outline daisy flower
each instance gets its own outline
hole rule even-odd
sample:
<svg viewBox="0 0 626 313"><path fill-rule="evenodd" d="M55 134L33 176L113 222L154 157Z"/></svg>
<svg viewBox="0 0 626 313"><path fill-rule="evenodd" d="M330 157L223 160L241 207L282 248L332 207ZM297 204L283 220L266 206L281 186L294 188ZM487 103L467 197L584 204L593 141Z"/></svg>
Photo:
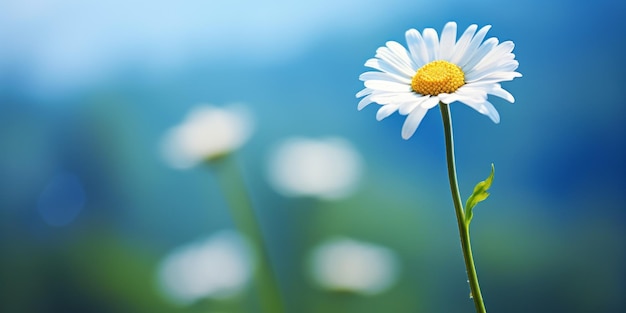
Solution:
<svg viewBox="0 0 626 313"><path fill-rule="evenodd" d="M333 238L319 245L312 251L310 258L310 270L313 280L321 287L334 291L352 292L367 295L372 295L380 293L390 288L398 279L400 272L398 257L391 249L375 244L347 238Z"/></svg>
<svg viewBox="0 0 626 313"><path fill-rule="evenodd" d="M183 122L167 131L162 141L161 148L165 160L174 167L184 169L206 160L212 160L228 154L242 146L248 139L252 132L252 121L250 113L246 108L240 105L232 105L224 107L220 107L209 105L201 105L191 110Z"/></svg>
<svg viewBox="0 0 626 313"><path fill-rule="evenodd" d="M223 230L207 238L183 245L170 252L161 262L158 268L157 277L162 292L174 303L183 305L192 303L205 297L216 298L223 298L235 295L238 292L242 291L251 279L255 264L251 256L249 244L245 238L237 232L230 230Z"/></svg>
<svg viewBox="0 0 626 313"><path fill-rule="evenodd" d="M356 94L357 98L363 97L358 104L359 111L374 101L382 106L377 111L376 118L380 121L397 111L402 115L407 116L402 128L402 138L409 139L414 133L428 110L436 107L439 103L448 104L458 101L491 118L492 122L499 123L500 118L496 109L487 99L488 95L493 95L514 103L514 97L500 86L500 82L512 80L523 75L515 71L519 65L513 53L514 44L511 40L499 43L498 39L493 37L483 41L491 26L487 25L478 30L477 24L469 26L457 41L457 26L455 22L450 22L445 25L440 38L434 29L427 28L421 33L413 28L406 32L407 49L396 41L388 41L385 46L377 49L375 57L366 61L365 65L375 70L362 73L359 78L364 82L365 88Z"/></svg>
<svg viewBox="0 0 626 313"><path fill-rule="evenodd" d="M314 138L293 137L284 141L274 150L268 165L269 182L278 192L286 196L318 197L324 199L338 199L346 197L355 191L363 170L363 162L361 156L351 143L340 137Z"/></svg>

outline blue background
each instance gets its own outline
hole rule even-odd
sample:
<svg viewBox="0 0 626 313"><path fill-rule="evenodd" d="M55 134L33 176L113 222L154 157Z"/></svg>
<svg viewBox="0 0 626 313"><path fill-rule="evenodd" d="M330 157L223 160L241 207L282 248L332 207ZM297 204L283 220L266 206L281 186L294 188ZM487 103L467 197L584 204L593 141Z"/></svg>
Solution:
<svg viewBox="0 0 626 313"><path fill-rule="evenodd" d="M515 42L522 77L503 85L517 98L515 103L492 99L501 116L500 125L460 104L452 105L461 193L466 197L476 182L485 178L493 161L497 173L489 200L477 207L472 229L474 253L489 312L624 312L626 308L626 192L626 133L624 3L616 1L431 1L270 1L263 3L235 1L173 3L145 1L58 1L54 4L34 1L0 1L0 312L236 312L250 296L180 308L165 301L155 286L156 265L172 248L233 225L211 170L201 167L183 171L170 168L159 155L160 140L167 129L181 121L189 109L203 102L218 105L245 103L255 115L256 132L236 157L243 169L291 312L472 312L448 187L440 112L430 111L413 137L406 142L399 137L403 118L396 114L381 122L375 121L375 103L358 113L354 94L363 87L357 76L367 69L363 65L387 39L404 43L404 32L409 28L441 30L446 21L457 21L460 31L473 23L494 25L488 35ZM289 136L341 136L353 142L367 165L356 193L337 202L282 198L269 187L266 177L267 158L276 144ZM313 287L304 272L305 255L312 245L334 235L344 235L388 246L400 255L403 274L395 287L377 296L336 295Z"/></svg>

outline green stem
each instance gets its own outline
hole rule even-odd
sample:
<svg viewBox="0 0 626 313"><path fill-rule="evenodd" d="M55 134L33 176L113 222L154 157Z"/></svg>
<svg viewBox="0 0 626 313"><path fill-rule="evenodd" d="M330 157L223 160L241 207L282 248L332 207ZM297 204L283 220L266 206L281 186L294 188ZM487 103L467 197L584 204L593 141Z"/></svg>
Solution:
<svg viewBox="0 0 626 313"><path fill-rule="evenodd" d="M238 165L235 161L232 156L229 155L208 161L208 163L215 166L214 168L218 177L219 183L229 205L233 219L239 231L243 233L247 239L251 241L254 254L259 263L255 268L255 279L256 291L258 295L262 312L269 313L283 313L284 309L279 290L278 284L272 269L269 255L266 243L258 222L244 181Z"/></svg>
<svg viewBox="0 0 626 313"><path fill-rule="evenodd" d="M442 115L445 136L446 150L446 156L450 186L456 214L463 254L471 292L471 297L474 301L476 312L481 313L486 313L486 311L481 292L473 259L470 241L469 228L469 223L465 223L465 216L457 179L454 152L454 146L452 128L452 123L448 104L440 103L440 108Z"/></svg>

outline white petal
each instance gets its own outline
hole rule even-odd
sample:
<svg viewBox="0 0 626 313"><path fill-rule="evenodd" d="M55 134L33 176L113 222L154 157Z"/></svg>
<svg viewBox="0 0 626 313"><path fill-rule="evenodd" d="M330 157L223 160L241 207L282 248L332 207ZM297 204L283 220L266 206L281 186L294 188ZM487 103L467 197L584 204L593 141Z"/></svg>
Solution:
<svg viewBox="0 0 626 313"><path fill-rule="evenodd" d="M401 133L403 139L407 140L414 134L417 128L428 110L419 106L408 115L403 125Z"/></svg>
<svg viewBox="0 0 626 313"><path fill-rule="evenodd" d="M492 66L494 64L498 64L501 60L505 60L509 59L508 54L510 54L514 47L513 41L507 41L500 44L495 47L484 56L480 62L473 68L478 70Z"/></svg>
<svg viewBox="0 0 626 313"><path fill-rule="evenodd" d="M475 68L474 67L498 44L498 38L490 38L484 42L471 56L465 63L459 63L459 67L460 65L466 74Z"/></svg>
<svg viewBox="0 0 626 313"><path fill-rule="evenodd" d="M500 118L499 114L495 108L490 102L486 101L486 100L480 103L469 102L461 101L463 100L460 101L464 103L477 111L482 114L489 116L491 120L495 123L499 123L500 119Z"/></svg>
<svg viewBox="0 0 626 313"><path fill-rule="evenodd" d="M461 102L470 105L477 105L484 102L487 98L487 94L483 91L477 92L476 91L470 92L458 93L458 91L452 94L439 94L438 97L440 98L441 102L445 103L450 104L454 102Z"/></svg>
<svg viewBox="0 0 626 313"><path fill-rule="evenodd" d="M360 91L355 95L357 99L358 98L359 98L372 93L373 91L372 89L368 88L364 88L364 89Z"/></svg>
<svg viewBox="0 0 626 313"><path fill-rule="evenodd" d="M432 108L438 105L440 101L440 98L437 96L431 96L430 98L425 101L421 104L421 107L427 109L427 110Z"/></svg>
<svg viewBox="0 0 626 313"><path fill-rule="evenodd" d="M485 83L498 83L504 81L508 81L512 80L517 77L521 77L522 75L520 73L516 72L497 72L489 75L485 77L480 78L480 80L472 81L467 81L467 83L472 83L476 82Z"/></svg>
<svg viewBox="0 0 626 313"><path fill-rule="evenodd" d="M454 52L449 61L454 64L458 64L459 60L463 57L470 42L478 26L474 24L469 26L461 36L457 42L455 46Z"/></svg>
<svg viewBox="0 0 626 313"><path fill-rule="evenodd" d="M504 89L498 84L497 85L487 93L504 99L510 102L510 103L514 103L515 101L513 95Z"/></svg>
<svg viewBox="0 0 626 313"><path fill-rule="evenodd" d="M448 94L444 93L437 95L437 96L441 102L448 104L450 104L456 101L460 101L458 100L462 97L459 95L455 92L456 93Z"/></svg>
<svg viewBox="0 0 626 313"><path fill-rule="evenodd" d="M436 30L430 28L426 28L423 32L423 37L428 53L428 58L427 63L438 59L439 57L439 41L438 36Z"/></svg>
<svg viewBox="0 0 626 313"><path fill-rule="evenodd" d="M376 94L372 94L371 97L372 101L383 105L393 103L393 99L396 97L397 93L393 92L377 92Z"/></svg>
<svg viewBox="0 0 626 313"><path fill-rule="evenodd" d="M384 72L392 74L403 77L408 77L413 78L411 77L416 73L413 71L407 73L406 69L403 67L399 67L388 62L377 58L372 58L366 61L365 66Z"/></svg>
<svg viewBox="0 0 626 313"><path fill-rule="evenodd" d="M372 103L373 102L371 99L371 95L368 95L359 101L357 108L359 111L366 107L368 105Z"/></svg>
<svg viewBox="0 0 626 313"><path fill-rule="evenodd" d="M487 98L486 97L482 98L477 98L465 96L459 96L458 101L459 102L461 102L467 105L472 107L475 106L479 106L486 101L487 101Z"/></svg>
<svg viewBox="0 0 626 313"><path fill-rule="evenodd" d="M487 114L491 119L496 124L500 122L500 117L498 112L494 106L488 101L485 101L483 105L485 105L484 106L488 112Z"/></svg>
<svg viewBox="0 0 626 313"><path fill-rule="evenodd" d="M364 85L369 88L377 90L393 92L406 92L411 90L411 86L406 84L402 84L393 82L378 80L369 80L364 82Z"/></svg>
<svg viewBox="0 0 626 313"><path fill-rule="evenodd" d="M379 47L376 52L376 57L380 59L382 63L385 62L392 66L402 73L402 74L410 76L414 75L415 71L417 70L410 62L408 63L399 56L393 51L387 47Z"/></svg>
<svg viewBox="0 0 626 313"><path fill-rule="evenodd" d="M371 72L366 72L361 74L358 78L362 81L373 80L382 80L395 82L407 84L411 84L411 79L404 77L392 74L391 73L379 72L369 71Z"/></svg>
<svg viewBox="0 0 626 313"><path fill-rule="evenodd" d="M518 68L519 64L517 60L510 59L506 58L502 58L498 59L492 59L488 64L482 61L470 71L466 72L466 81L468 76L471 78L468 80L475 80L479 76L489 73L498 72L513 72Z"/></svg>
<svg viewBox="0 0 626 313"><path fill-rule="evenodd" d="M409 29L405 34L406 39L409 50L412 58L415 64L419 67L424 65L429 62L428 57L428 52L425 44L423 39L421 35L418 30L413 29Z"/></svg>
<svg viewBox="0 0 626 313"><path fill-rule="evenodd" d="M487 97L487 92L483 86L475 86L470 84L466 84L458 89L458 90L454 92L460 97L462 97L474 99L477 101L482 101L486 99Z"/></svg>
<svg viewBox="0 0 626 313"><path fill-rule="evenodd" d="M381 106L377 112L376 117L377 120L380 121L385 118L397 111L398 107L398 105L394 104L387 104L389 105L385 105Z"/></svg>
<svg viewBox="0 0 626 313"><path fill-rule="evenodd" d="M375 102L382 104L398 104L406 102L414 101L416 93L410 92L381 92L372 95L371 99Z"/></svg>
<svg viewBox="0 0 626 313"><path fill-rule="evenodd" d="M456 40L457 24L454 22L449 22L445 25L441 35L440 45L439 49L440 53L439 55L439 59L448 60L454 51L454 48Z"/></svg>
<svg viewBox="0 0 626 313"><path fill-rule="evenodd" d="M499 64L494 64L489 67L476 68L471 71L466 73L465 78L466 81L471 82L480 80L481 78L488 77L495 73L502 72L513 72L517 69L519 65L518 61L514 60L509 60L503 62Z"/></svg>
<svg viewBox="0 0 626 313"><path fill-rule="evenodd" d="M399 108L399 113L403 115L407 115L408 114L412 111L418 106L420 106L423 102L429 98L429 96L423 96L418 94L414 94L415 99L413 101L407 102L402 103Z"/></svg>
<svg viewBox="0 0 626 313"><path fill-rule="evenodd" d="M416 69L417 67L414 63L405 47L398 43L394 41L387 41L386 46L398 57L407 65L411 67L412 69Z"/></svg>
<svg viewBox="0 0 626 313"><path fill-rule="evenodd" d="M464 64L468 62L472 57L472 56L476 54L478 49L482 46L483 40L487 33L491 27L491 25L486 25L479 30L468 45L465 52L458 61L458 66L464 67Z"/></svg>

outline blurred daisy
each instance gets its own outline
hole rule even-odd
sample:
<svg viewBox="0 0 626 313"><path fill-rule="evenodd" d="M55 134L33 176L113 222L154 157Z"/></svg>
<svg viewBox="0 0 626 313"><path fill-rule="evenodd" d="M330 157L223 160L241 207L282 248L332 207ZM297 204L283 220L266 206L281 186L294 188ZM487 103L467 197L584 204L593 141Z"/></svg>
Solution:
<svg viewBox="0 0 626 313"><path fill-rule="evenodd" d="M345 238L337 238L322 244L314 249L310 260L312 279L322 287L336 291L347 291L365 294L376 294L388 289L397 279L399 269L396 255L389 248Z"/></svg>
<svg viewBox="0 0 626 313"><path fill-rule="evenodd" d="M309 196L327 199L336 199L349 195L355 188L362 171L362 159L360 155L350 143L344 139L338 138L310 139L306 138L291 138L279 145L271 156L269 164L269 180L272 186L280 193L286 196Z"/></svg>
<svg viewBox="0 0 626 313"><path fill-rule="evenodd" d="M170 253L161 263L158 270L159 285L166 296L175 303L188 304L205 297L221 298L230 296L241 290L251 279L252 271L249 247L240 235L233 231L222 231L206 239L182 246Z"/></svg>
<svg viewBox="0 0 626 313"><path fill-rule="evenodd" d="M385 46L377 49L375 57L367 61L364 65L377 70L363 73L360 77L366 87L355 96L363 97L358 105L359 111L374 101L381 105L376 116L377 120L382 120L397 111L407 117L402 128L402 138L407 139L412 136L428 110L435 107L440 103L448 104L458 101L467 105L482 114L489 116L493 122L499 123L500 118L498 112L487 99L488 95L493 95L514 103L514 97L500 86L500 82L512 80L523 75L515 71L519 65L512 52L514 45L512 41L499 42L497 38L484 39L491 26L486 26L477 31L477 25L468 26L457 42L457 26L455 22L450 22L445 25L440 38L433 28L426 28L422 33L412 28L405 33L408 49L394 41L388 41Z"/></svg>
<svg viewBox="0 0 626 313"><path fill-rule="evenodd" d="M237 149L245 143L251 134L252 124L249 112L244 108L239 106L219 107L205 105L194 108L182 123L169 130L164 137L161 146L164 157L175 168L188 168L202 161L214 159L227 154Z"/></svg>

